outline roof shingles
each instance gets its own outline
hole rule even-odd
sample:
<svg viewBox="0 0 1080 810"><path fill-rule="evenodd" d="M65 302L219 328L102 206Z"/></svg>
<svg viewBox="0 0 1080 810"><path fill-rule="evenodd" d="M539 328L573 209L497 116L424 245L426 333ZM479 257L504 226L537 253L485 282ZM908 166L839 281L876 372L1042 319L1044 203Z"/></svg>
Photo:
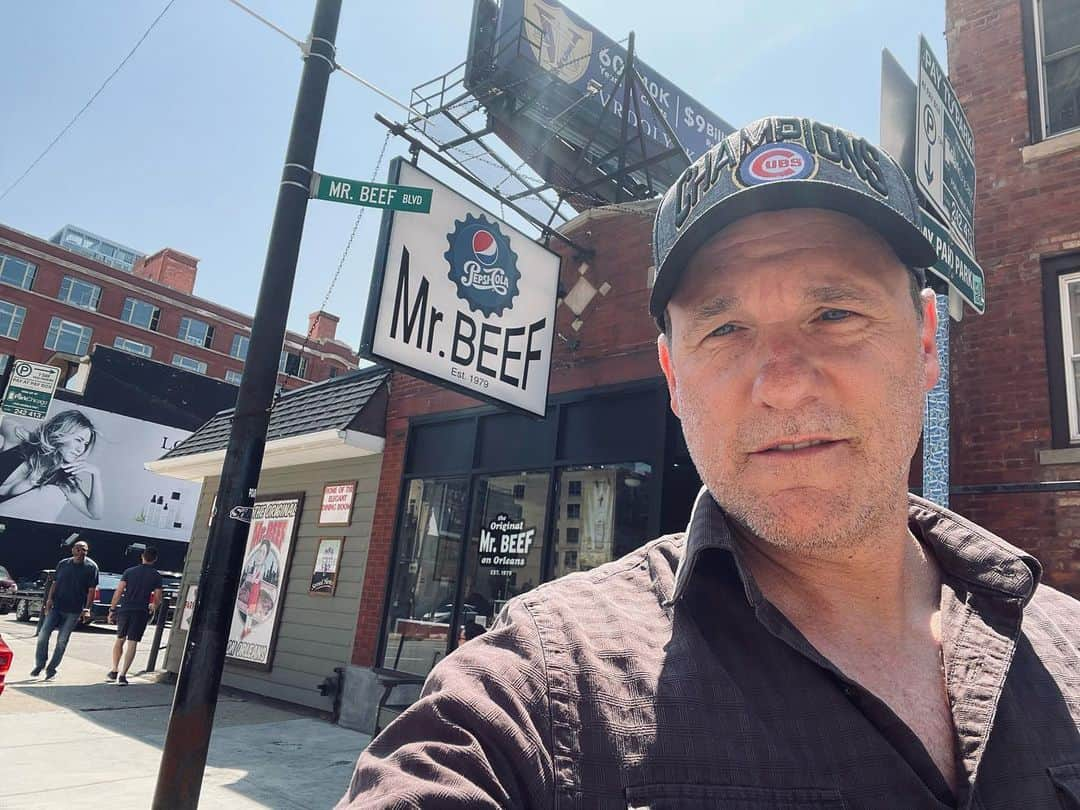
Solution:
<svg viewBox="0 0 1080 810"><path fill-rule="evenodd" d="M267 442L329 430L346 430L388 379L390 371L384 367L374 366L291 391L280 396L273 407L267 433ZM185 440L162 457L166 459L222 450L228 446L234 408L218 413Z"/></svg>

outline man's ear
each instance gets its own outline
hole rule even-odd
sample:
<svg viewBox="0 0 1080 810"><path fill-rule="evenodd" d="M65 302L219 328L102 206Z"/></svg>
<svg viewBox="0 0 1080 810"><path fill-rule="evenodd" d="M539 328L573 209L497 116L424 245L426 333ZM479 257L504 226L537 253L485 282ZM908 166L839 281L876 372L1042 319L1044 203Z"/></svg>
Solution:
<svg viewBox="0 0 1080 810"><path fill-rule="evenodd" d="M664 374L669 392L670 406L675 416L681 418L679 412L677 390L677 382L672 360L669 340L667 334L659 334L657 341L659 363Z"/></svg>
<svg viewBox="0 0 1080 810"><path fill-rule="evenodd" d="M930 289L924 289L921 293L923 312L920 339L920 347L923 354L924 366L924 390L929 391L936 385L941 373L941 369L936 340L937 326L937 310L935 293Z"/></svg>

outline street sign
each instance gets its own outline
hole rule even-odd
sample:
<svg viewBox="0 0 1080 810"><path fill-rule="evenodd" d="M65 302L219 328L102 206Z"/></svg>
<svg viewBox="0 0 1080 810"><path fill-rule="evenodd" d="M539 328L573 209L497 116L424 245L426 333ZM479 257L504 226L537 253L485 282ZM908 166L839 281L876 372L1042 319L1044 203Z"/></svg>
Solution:
<svg viewBox="0 0 1080 810"><path fill-rule="evenodd" d="M432 189L393 185L380 184L313 173L310 197L318 199L397 211L426 214L431 211Z"/></svg>
<svg viewBox="0 0 1080 810"><path fill-rule="evenodd" d="M974 140L970 126L944 70L934 55L926 39L920 35L918 93L916 131L916 179L918 188L934 210L969 251L974 251L974 233L973 229L976 173L974 159Z"/></svg>
<svg viewBox="0 0 1080 810"><path fill-rule="evenodd" d="M947 282L974 309L980 314L985 313L985 275L981 268L962 245L953 238L951 233L931 214L921 209L921 227L924 235L933 245L938 255L938 261L928 269Z"/></svg>
<svg viewBox="0 0 1080 810"><path fill-rule="evenodd" d="M37 420L44 420L59 380L60 369L53 366L15 359L10 379L3 400L0 404L0 412Z"/></svg>

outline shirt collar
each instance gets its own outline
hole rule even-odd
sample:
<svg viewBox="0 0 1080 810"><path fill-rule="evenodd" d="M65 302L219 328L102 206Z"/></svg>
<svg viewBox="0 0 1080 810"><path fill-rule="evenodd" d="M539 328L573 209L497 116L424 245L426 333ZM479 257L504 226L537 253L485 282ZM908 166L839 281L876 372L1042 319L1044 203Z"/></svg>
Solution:
<svg viewBox="0 0 1080 810"><path fill-rule="evenodd" d="M1041 579L1041 566L1035 558L961 516L922 498L909 494L909 527L931 549L945 573L952 578L963 582L972 589L1028 603ZM696 498L686 530L685 553L677 568L672 604L684 595L702 553L707 549L717 549L729 552L733 557L749 601L754 604L760 601L761 593L744 563L726 515L704 486Z"/></svg>

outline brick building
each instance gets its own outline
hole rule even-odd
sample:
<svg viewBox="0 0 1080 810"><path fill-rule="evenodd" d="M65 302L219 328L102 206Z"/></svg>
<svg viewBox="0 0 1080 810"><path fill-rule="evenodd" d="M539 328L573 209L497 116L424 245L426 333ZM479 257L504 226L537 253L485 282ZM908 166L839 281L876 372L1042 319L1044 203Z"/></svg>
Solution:
<svg viewBox="0 0 1080 810"><path fill-rule="evenodd" d="M1080 0L946 0L949 75L975 133L978 180L975 223L977 256L987 275L987 314L968 318L952 327L953 507L1035 554L1044 563L1044 581L1080 595L1080 491L1067 482L1080 480L1080 386L1080 74Z"/></svg>
<svg viewBox="0 0 1080 810"><path fill-rule="evenodd" d="M109 346L239 385L250 333L251 317L193 295L199 260L169 247L145 257L125 249L132 269L115 257L97 253L113 245L68 226L54 237L60 245L0 225L0 371L4 370L12 357L61 365L72 375L93 345ZM281 357L279 383L287 389L336 376L357 367L357 354L334 336L339 317L323 312L310 315L309 324L317 319L311 339L304 347L304 335L288 332Z"/></svg>

